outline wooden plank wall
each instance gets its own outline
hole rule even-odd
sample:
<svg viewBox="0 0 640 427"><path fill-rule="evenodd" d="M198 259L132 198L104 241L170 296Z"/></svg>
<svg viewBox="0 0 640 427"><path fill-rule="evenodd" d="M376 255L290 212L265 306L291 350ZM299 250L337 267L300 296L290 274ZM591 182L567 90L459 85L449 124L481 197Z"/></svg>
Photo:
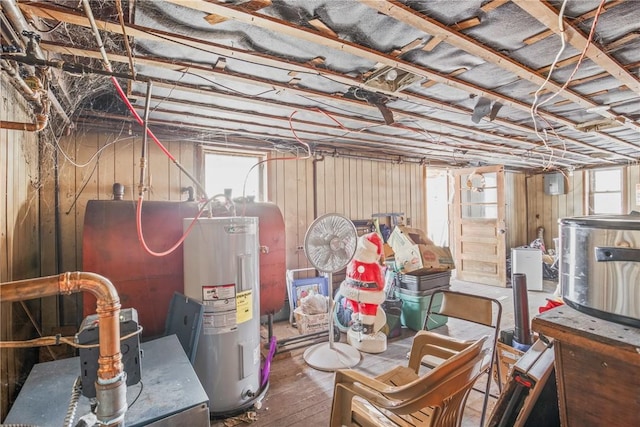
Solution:
<svg viewBox="0 0 640 427"><path fill-rule="evenodd" d="M287 269L308 267L303 248L304 236L308 227L316 216L332 212L343 214L351 219L370 219L373 213L388 212L404 212L406 222L415 227L426 229L424 167L414 163L389 163L344 157L298 160L282 160L286 155L272 153L267 164L268 200L278 205L284 217L287 248ZM74 271L82 268L82 229L87 201L93 199L111 199L113 182L122 183L126 187L125 200L136 200L139 177L140 137L118 134L101 134L79 131L61 140L61 145L73 162L84 164L99 150L103 148L98 159L83 167L76 167L68 160L62 157L60 169L60 220L62 271ZM150 145L148 166L152 189L144 200L184 200L187 196L181 193L181 189L192 184L154 145ZM172 142L166 146L186 169L195 174L197 147L189 143ZM71 295L63 301L65 309L59 320L63 324L71 324L77 320L79 297ZM316 184L314 193L314 166ZM44 214L53 216L53 210Z"/></svg>
<svg viewBox="0 0 640 427"><path fill-rule="evenodd" d="M87 202L91 200L108 200L113 198L113 184L117 182L125 186L125 200L136 200L138 196L138 186L140 174L140 158L143 142L140 134L130 135L118 128L111 133L86 132L80 129L60 141L60 146L66 155L59 154L59 201L60 259L58 263L60 272L82 270L82 233ZM161 151L150 141L148 147L148 182L149 191L145 193L144 200L171 200L176 201L186 199L181 190L183 186L191 185L189 181ZM75 294L59 297L59 304L54 297L48 303L46 320L53 324L44 324L45 329L58 325L77 325L82 319L82 294ZM172 142L165 145L187 170L193 171L195 150L193 145ZM55 188L53 188L44 207L43 216L50 218L55 218L54 201ZM55 245L47 248L54 251L50 257L55 255ZM57 317L50 314L59 309Z"/></svg>
<svg viewBox="0 0 640 427"><path fill-rule="evenodd" d="M511 248L521 246L529 243L527 240L527 198L525 189L526 187L526 175L522 173L517 173L509 171L505 171L504 175L505 185L504 183L505 193L505 221L506 225L505 248L507 256L510 256L510 252Z"/></svg>
<svg viewBox="0 0 640 427"><path fill-rule="evenodd" d="M626 171L627 205L629 211L640 211L640 202L639 197L636 192L640 190L635 187L640 184L640 165L627 166Z"/></svg>
<svg viewBox="0 0 640 427"><path fill-rule="evenodd" d="M0 129L0 191L2 195L0 199L0 283L40 276L39 241L39 202L38 135L32 132ZM25 378L28 371L36 360L38 351L34 349L0 349L0 420L4 419L12 402ZM39 301L31 301L22 303L0 303L0 340L19 340L33 338L34 329L26 314L26 309L37 317L39 313ZM34 119L28 112L30 107L5 78L4 72L0 81L0 119L10 121L33 123Z"/></svg>
<svg viewBox="0 0 640 427"><path fill-rule="evenodd" d="M327 156L315 160L281 160L285 155L273 155L268 165L268 199L279 206L285 221L287 248L287 268L292 269L309 267L303 249L304 238L307 228L315 218L327 213L337 213L353 220L363 220L370 219L374 213L404 212L405 222L413 227L426 229L426 193L424 175L424 167L414 163L391 163L352 158ZM314 167L315 169L315 192L314 189Z"/></svg>
<svg viewBox="0 0 640 427"><path fill-rule="evenodd" d="M561 195L548 195L544 193L543 174L530 175L526 177L527 197L527 240L524 244L528 244L537 237L537 230L540 226L544 227L544 239L546 247L555 249L553 245L553 238L559 237L558 222L559 218L585 215L584 204L585 178L585 171L575 171L571 176L567 175L565 179L565 187L566 193Z"/></svg>

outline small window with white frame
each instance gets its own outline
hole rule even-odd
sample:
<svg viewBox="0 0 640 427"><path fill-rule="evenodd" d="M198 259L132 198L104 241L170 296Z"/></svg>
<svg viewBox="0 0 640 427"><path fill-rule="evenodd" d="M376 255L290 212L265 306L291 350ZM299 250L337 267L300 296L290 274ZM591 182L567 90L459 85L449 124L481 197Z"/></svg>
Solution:
<svg viewBox="0 0 640 427"><path fill-rule="evenodd" d="M610 169L599 169L588 171L589 180L588 215L609 214L622 214L624 209L624 188L623 171L620 167Z"/></svg>
<svg viewBox="0 0 640 427"><path fill-rule="evenodd" d="M223 194L230 189L232 198L243 197L252 198L257 202L265 200L265 170L264 163L259 163L266 159L265 154L249 152L229 152L204 149L204 166L205 188L209 197Z"/></svg>

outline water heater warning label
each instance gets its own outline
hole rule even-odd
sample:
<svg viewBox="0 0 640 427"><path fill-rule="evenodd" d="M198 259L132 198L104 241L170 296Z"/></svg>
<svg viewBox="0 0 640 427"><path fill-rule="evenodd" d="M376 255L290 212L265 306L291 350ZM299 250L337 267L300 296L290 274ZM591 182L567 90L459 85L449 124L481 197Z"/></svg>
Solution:
<svg viewBox="0 0 640 427"><path fill-rule="evenodd" d="M235 284L227 284L223 285L207 286L202 286L203 302L207 305L211 305L211 302L226 300L235 298Z"/></svg>
<svg viewBox="0 0 640 427"><path fill-rule="evenodd" d="M203 323L202 327L204 335L213 335L231 332L237 328L236 317L235 311L219 312L207 312L203 313Z"/></svg>
<svg viewBox="0 0 640 427"><path fill-rule="evenodd" d="M252 319L252 291L246 291L237 294L236 301L237 319L237 323L242 323L248 321Z"/></svg>
<svg viewBox="0 0 640 427"><path fill-rule="evenodd" d="M222 285L210 285L202 286L203 304L207 307L203 317L203 334L210 335L231 332L237 328L237 312L235 284L226 284Z"/></svg>

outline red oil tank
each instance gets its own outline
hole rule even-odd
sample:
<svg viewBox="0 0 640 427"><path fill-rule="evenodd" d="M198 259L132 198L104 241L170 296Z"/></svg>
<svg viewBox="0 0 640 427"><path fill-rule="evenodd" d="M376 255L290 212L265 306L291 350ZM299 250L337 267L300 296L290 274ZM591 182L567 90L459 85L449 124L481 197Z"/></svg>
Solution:
<svg viewBox="0 0 640 427"><path fill-rule="evenodd" d="M137 311L140 325L144 328L143 336L146 340L163 334L170 301L175 292L184 293L183 270L183 250L182 245L169 255L162 257L158 257L148 254L143 248L138 240L136 226L136 202L120 200L90 200L86 208L83 233L83 271L99 273L109 279L118 290L122 308L134 307ZM142 228L146 243L153 252L164 252L175 244L183 234L183 218L194 218L198 211L198 205L192 202L144 201L142 207ZM85 292L83 296L84 315L94 314L96 305L95 297Z"/></svg>
<svg viewBox="0 0 640 427"><path fill-rule="evenodd" d="M280 210L276 204L267 202L249 202L244 203L240 202L235 203L236 212L237 216L258 217L260 250L260 315L274 314L283 308L286 294L286 253L284 220Z"/></svg>

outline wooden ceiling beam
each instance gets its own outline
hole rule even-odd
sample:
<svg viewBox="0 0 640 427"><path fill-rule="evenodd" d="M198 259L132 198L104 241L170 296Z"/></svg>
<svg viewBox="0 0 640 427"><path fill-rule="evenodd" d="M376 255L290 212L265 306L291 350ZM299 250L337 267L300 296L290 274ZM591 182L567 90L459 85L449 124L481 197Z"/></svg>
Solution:
<svg viewBox="0 0 640 427"><path fill-rule="evenodd" d="M337 37L337 34L320 19L319 18L315 18L310 20L309 19L309 24L315 28L321 33L329 35L333 37Z"/></svg>
<svg viewBox="0 0 640 427"><path fill-rule="evenodd" d="M487 153L498 153L502 156L513 159L521 158L523 155L514 153L521 150L523 154L532 150L519 149L509 146L500 145L472 139L464 138L464 145L459 145L462 138L435 131L429 131L428 134L437 136L440 142L435 143L419 139L390 134L375 132L374 128L361 130L355 129L351 131L355 134L398 141L402 141L406 144L420 148L428 147L437 151L444 147L467 149ZM245 117L250 119L258 117L275 122L280 122L285 125L278 128L288 130L288 118L271 114L242 112L235 109L209 105L202 103L195 103L191 100L187 101L177 100L166 100L160 97L151 96L155 99L161 99L163 104L167 103L195 107L201 110L228 113ZM295 118L294 123L345 133L344 129L335 126L331 126L313 121L303 120ZM382 141L351 137L350 140L376 144L384 143ZM412 131L423 135L427 133L419 129L404 126L397 129ZM146 95L142 93L135 94L131 96L136 99L144 100ZM329 134L319 134L315 136L343 138L343 136L337 136ZM545 166L544 161L536 161L536 166ZM569 163L559 162L559 166L570 167ZM371 122L370 126L377 126L376 122ZM538 151L533 150L537 154L545 154ZM302 130L296 129L297 134ZM159 111L155 107L153 111Z"/></svg>
<svg viewBox="0 0 640 427"><path fill-rule="evenodd" d="M145 27L133 25L127 25L126 30L128 35L136 38L176 43L195 47L219 55L243 61L247 61L277 68L289 70L296 70L304 73L320 75L341 83L364 88L361 82L347 76L327 70L319 70L310 65L301 64L259 53L251 52L207 42L197 39L160 31ZM90 26L86 16L57 6L45 4L20 3L19 8L40 17L86 27ZM395 97L429 107L443 110L463 115L471 116L471 110L449 104L423 96L403 93L398 93ZM632 157L618 154L612 151L604 149L570 138L565 138L567 142L586 149L630 160L637 160ZM515 123L498 117L492 123L529 134L533 132L533 128ZM99 28L103 30L122 35L122 27L117 23L102 21L97 21ZM476 127L465 127L467 132L477 133ZM613 142L624 142L613 137ZM452 125L452 127L459 129L461 125ZM570 122L566 125L573 127L574 123ZM426 116L420 120L430 120ZM608 135L603 133L604 137L611 139ZM576 153L580 156L586 155Z"/></svg>
<svg viewBox="0 0 640 427"><path fill-rule="evenodd" d="M400 145L389 142L379 141L364 147L360 139L352 137L342 137L300 129L296 129L296 133L304 139L315 141L334 138L340 145L328 144L323 145L321 141L314 144L324 149L333 148L356 150L361 152L369 149L382 150L386 155L398 157L398 151L404 156L419 158L431 155L437 159L451 159L454 154L457 159L463 158L467 161L488 160L495 158L495 150L484 150L466 146L439 145L437 149L431 148ZM155 118L149 118L149 125L160 124L179 128L206 129L217 133L226 132L248 135L263 139L270 138L289 141L299 146L298 140L292 135L289 127L258 124L253 121L222 119L200 114L190 114L191 117L198 117L216 125L207 125L182 121L171 121ZM543 160L535 157L511 156L513 161L509 164L531 167L544 167L547 163ZM134 122L132 118L127 116L111 116L115 120ZM257 132L246 130L251 127L263 127L265 131ZM96 119L103 120L111 117L102 114L94 116ZM155 109L159 111L174 114L170 110ZM469 151L463 154L459 150ZM396 138L388 137L391 141ZM571 167L565 163L564 167ZM534 153L533 156L540 153Z"/></svg>
<svg viewBox="0 0 640 427"><path fill-rule="evenodd" d="M592 109L601 105L577 93L567 89L562 90L562 85L546 78L511 58L488 47L482 43L443 24L436 20L416 11L396 0L360 0L360 2L384 14L433 36L442 37L443 41L457 48L483 59L489 63L494 64L522 79L526 79L542 88L546 88L575 103L585 109ZM532 10L531 2L537 5L541 3L524 0L517 0L516 3L526 3ZM635 126L631 123L625 124L636 130L640 130L640 125ZM523 109L523 103L517 102L517 108ZM640 146L627 143L627 146L632 145L639 150ZM531 106L525 105L528 111ZM611 73L611 69L603 68ZM640 81L636 82L640 85Z"/></svg>
<svg viewBox="0 0 640 427"><path fill-rule="evenodd" d="M149 124L160 124L179 128L206 129L213 132L230 132L254 136L263 139L271 138L279 140L290 141L300 147L298 140L292 134L289 127L261 124L251 121L228 119L221 119L201 114L190 114L190 117L205 119L210 125L181 121L159 119L153 117L149 119ZM445 150L447 147L443 145L437 150L428 149L424 147L406 146L399 146L391 142L378 142L367 147L363 145L361 140L352 137L344 138L340 141L340 137L328 134L296 129L298 135L304 135L312 141L335 138L335 140L340 142L340 148L347 148L357 150L375 149L390 150L385 152L389 155L395 154L396 158L399 150L406 156L422 157L426 155L444 155L448 157L452 155L453 149ZM93 116L98 120L106 118L134 122L133 118L128 116L106 115L101 114ZM246 130L251 127L264 128L264 131L258 132ZM174 111L159 109L155 110L173 115ZM468 159L473 161L473 156Z"/></svg>
<svg viewBox="0 0 640 427"><path fill-rule="evenodd" d="M414 64L354 43L321 34L269 16L245 11L229 5L198 0L164 0L166 1L206 13L215 13L248 25L255 26L317 44L375 62L406 71L419 76L424 77L475 95L484 97L522 111L530 111L530 105L520 101L465 81ZM576 123L563 117L542 110L538 113L547 120L575 128ZM406 7L398 2L391 3L368 0L360 0L377 10L385 11L385 5L400 8ZM639 147L604 133L600 133L602 137L626 146ZM414 20L420 20L419 16L415 15ZM375 6L379 4L384 6L380 8ZM592 108L598 104L592 103ZM448 32L453 31L446 27Z"/></svg>
<svg viewBox="0 0 640 427"><path fill-rule="evenodd" d="M623 84L627 86L637 94L640 95L640 80L632 74L627 71L624 67L602 49L592 42L587 46L588 39L576 26L566 19L564 19L564 25L565 37L569 44L579 51L583 51L586 47L586 56L599 66L610 74ZM514 0L512 1L555 33L561 36L561 30L558 23L558 13L549 3L542 1Z"/></svg>
<svg viewBox="0 0 640 427"><path fill-rule="evenodd" d="M552 30L548 29L543 31L524 40L524 43L528 45L535 43L544 39L554 34ZM593 18L595 15L597 8L578 16L580 17L569 19L575 25L576 25L586 20ZM615 6L619 4L624 2L626 0L616 0L606 3L603 7L602 13L603 13Z"/></svg>
<svg viewBox="0 0 640 427"><path fill-rule="evenodd" d="M287 90L305 96L320 97L327 101L343 103L346 107L353 106L371 108L372 113L377 113L377 109L363 102L346 98L299 88L290 87L273 81L262 81L234 75L223 70L213 70L209 67L198 64L149 57L138 55L136 59L137 63L152 66L164 68L179 72L189 70L205 77L215 78L216 75L222 75L226 78L246 84L260 85L266 88L275 88L281 90ZM400 110L392 109L395 115L412 120L422 120L460 131L492 139L500 140L512 144L526 145L533 148L544 146L541 142L524 140L486 131L475 127L471 127ZM100 59L100 52L96 50L84 49L50 42L42 41L41 48L45 51L62 54ZM631 160L635 160L633 157L622 155L603 149L586 144L580 141L567 138L567 142L590 150ZM380 123L369 120L337 114L344 119L359 121L366 125L379 125ZM127 56L108 53L109 61L126 62ZM303 106L288 104L282 104L285 108L294 109L308 108ZM588 161L593 158L585 154L571 153ZM455 112L465 115L472 115L470 110L459 110ZM273 101L262 101L265 107L278 103ZM183 88L188 86L179 82L171 82L171 84ZM520 125L520 131L531 133L531 129ZM254 98L248 98L251 102L260 103ZM422 102L422 99L417 99L413 102ZM223 96L217 92L215 96Z"/></svg>

